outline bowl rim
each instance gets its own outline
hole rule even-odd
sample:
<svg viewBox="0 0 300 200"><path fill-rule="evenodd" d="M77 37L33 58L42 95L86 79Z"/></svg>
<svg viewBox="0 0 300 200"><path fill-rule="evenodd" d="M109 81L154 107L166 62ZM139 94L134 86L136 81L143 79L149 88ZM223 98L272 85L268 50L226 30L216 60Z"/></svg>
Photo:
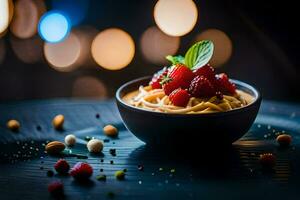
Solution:
<svg viewBox="0 0 300 200"><path fill-rule="evenodd" d="M157 112L145 109L132 106L123 101L121 97L121 92L126 88L132 84L147 80L147 79L151 80L151 76L144 76L127 82L119 87L116 92L115 95L117 102L128 109L138 112L146 113L154 115L162 116L187 117L197 117L204 116L202 117L214 116L218 116L235 114L235 113L247 110L254 106L255 104L260 103L262 98L260 93L256 88L249 84L235 79L229 79L235 84L244 87L250 90L254 93L255 97L254 101L247 105L242 107L227 111L223 112L208 113L188 114L168 113L161 112Z"/></svg>

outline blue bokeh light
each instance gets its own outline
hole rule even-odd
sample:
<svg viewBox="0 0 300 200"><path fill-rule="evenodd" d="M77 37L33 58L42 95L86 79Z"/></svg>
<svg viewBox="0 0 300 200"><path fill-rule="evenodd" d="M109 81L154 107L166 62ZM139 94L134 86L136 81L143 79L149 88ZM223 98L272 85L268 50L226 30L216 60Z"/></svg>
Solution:
<svg viewBox="0 0 300 200"><path fill-rule="evenodd" d="M71 27L70 23L68 19L65 15L60 12L56 11L51 11L46 13L41 17L41 18L39 22L38 31L43 40L50 43L55 43L63 41L69 34L70 32Z"/></svg>

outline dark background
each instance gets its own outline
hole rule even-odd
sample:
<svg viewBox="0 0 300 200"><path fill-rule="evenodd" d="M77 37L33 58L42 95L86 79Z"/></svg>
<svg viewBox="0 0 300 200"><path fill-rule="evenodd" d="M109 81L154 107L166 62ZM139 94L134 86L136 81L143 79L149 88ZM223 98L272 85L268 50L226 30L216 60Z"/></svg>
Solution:
<svg viewBox="0 0 300 200"><path fill-rule="evenodd" d="M300 91L298 82L299 70L299 35L297 29L298 11L296 2L289 0L283 2L254 0L250 1L234 0L195 0L198 7L199 15L198 21L193 31L182 37L178 54L185 52L197 34L208 28L216 28L226 32L233 42L233 53L231 59L222 67L216 70L226 72L233 78L239 79L254 85L262 92L265 99L292 101L300 102ZM81 25L91 25L100 31L106 28L119 27L130 33L135 42L136 48L135 57L129 66L119 71L110 71L99 67L95 68L82 68L72 72L62 73L50 68L45 60L39 62L35 64L25 64L17 58L11 48L9 39L10 33L1 39L5 46L5 59L0 65L0 97L1 101L10 100L65 97L71 97L74 81L81 76L92 76L102 81L108 90L109 97L113 96L116 89L123 83L131 79L146 75L150 75L161 67L147 62L141 54L139 43L141 35L148 27L155 25L153 17L153 8L156 2L155 0L91 0L87 14ZM51 3L47 1L47 10L51 10Z"/></svg>

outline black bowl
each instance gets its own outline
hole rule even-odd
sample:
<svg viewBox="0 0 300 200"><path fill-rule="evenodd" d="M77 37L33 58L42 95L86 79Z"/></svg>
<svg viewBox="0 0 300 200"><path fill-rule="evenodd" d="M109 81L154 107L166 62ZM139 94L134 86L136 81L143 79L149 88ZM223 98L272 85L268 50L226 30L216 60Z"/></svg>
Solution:
<svg viewBox="0 0 300 200"><path fill-rule="evenodd" d="M261 95L255 88L243 82L236 80L230 80L237 85L238 89L246 92L252 95L255 99L252 103L244 107L225 112L202 114L173 114L150 111L142 109L129 105L122 100L125 94L137 90L140 85L148 85L151 77L144 77L128 82L119 88L116 93L116 98L119 111L125 125L136 137L148 144L162 146L171 146L189 143L190 145L207 146L207 144L231 144L243 136L249 129L253 123L257 115L261 102Z"/></svg>

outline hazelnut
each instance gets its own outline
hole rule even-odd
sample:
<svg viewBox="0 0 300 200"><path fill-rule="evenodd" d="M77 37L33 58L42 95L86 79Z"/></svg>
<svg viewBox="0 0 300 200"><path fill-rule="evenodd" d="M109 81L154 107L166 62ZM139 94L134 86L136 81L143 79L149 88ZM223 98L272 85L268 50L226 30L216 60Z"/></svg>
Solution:
<svg viewBox="0 0 300 200"><path fill-rule="evenodd" d="M101 152L103 148L103 144L101 140L97 139L91 139L87 144L88 151L92 153L99 153Z"/></svg>
<svg viewBox="0 0 300 200"><path fill-rule="evenodd" d="M276 164L276 157L271 153L263 153L265 154L261 154L259 160L262 166L268 168L273 168Z"/></svg>
<svg viewBox="0 0 300 200"><path fill-rule="evenodd" d="M103 132L104 132L106 136L113 137L117 137L118 135L118 129L115 127L111 125L107 125L103 128Z"/></svg>
<svg viewBox="0 0 300 200"><path fill-rule="evenodd" d="M7 123L7 126L10 130L15 132L19 131L20 127L20 123L16 120L12 119L11 121L10 119Z"/></svg>
<svg viewBox="0 0 300 200"><path fill-rule="evenodd" d="M76 136L72 134L70 134L66 136L64 140L66 145L69 146L74 146L76 143Z"/></svg>
<svg viewBox="0 0 300 200"><path fill-rule="evenodd" d="M279 145L283 147L286 147L290 145L292 141L292 137L290 135L286 134L282 134L280 135L276 138L276 139Z"/></svg>

